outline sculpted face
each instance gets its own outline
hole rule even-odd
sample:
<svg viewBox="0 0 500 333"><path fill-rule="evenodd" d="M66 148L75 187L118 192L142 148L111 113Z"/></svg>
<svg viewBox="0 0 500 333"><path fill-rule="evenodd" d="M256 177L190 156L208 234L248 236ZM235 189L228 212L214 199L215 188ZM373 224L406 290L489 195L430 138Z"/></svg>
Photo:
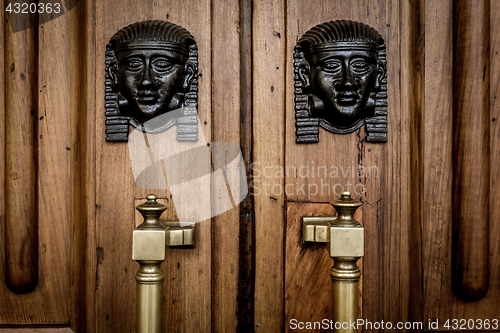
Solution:
<svg viewBox="0 0 500 333"><path fill-rule="evenodd" d="M160 133L174 126L181 126L177 134L177 141L196 141L198 128L196 119L198 94L198 49L193 35L183 27L167 21L157 20L147 20L130 24L117 31L111 38L106 46L105 59L106 68L105 77L106 142L127 142L130 126L147 133Z"/></svg>
<svg viewBox="0 0 500 333"><path fill-rule="evenodd" d="M180 91L187 86L185 75L185 64L186 60L182 54L174 51L164 50L157 48L144 48L140 49L125 50L117 54L118 66L117 76L116 80L120 91L122 95L128 102L131 115L142 123L177 107L176 101L174 97Z"/></svg>
<svg viewBox="0 0 500 333"><path fill-rule="evenodd" d="M363 23L349 20L338 20L321 23L315 26L302 35L295 46L293 54L296 133L296 143L312 143L319 142L319 127L336 134L349 134L364 126L366 142L387 142L387 56L384 39L375 29Z"/></svg>
<svg viewBox="0 0 500 333"><path fill-rule="evenodd" d="M322 101L323 105L316 110L318 116L336 127L347 128L356 123L360 118L365 117L367 103L371 93L376 85L377 77L377 55L374 51L363 50L359 49L359 44L355 44L351 50L339 49L340 50L330 49L327 51L318 52L311 55L310 82L312 93Z"/></svg>

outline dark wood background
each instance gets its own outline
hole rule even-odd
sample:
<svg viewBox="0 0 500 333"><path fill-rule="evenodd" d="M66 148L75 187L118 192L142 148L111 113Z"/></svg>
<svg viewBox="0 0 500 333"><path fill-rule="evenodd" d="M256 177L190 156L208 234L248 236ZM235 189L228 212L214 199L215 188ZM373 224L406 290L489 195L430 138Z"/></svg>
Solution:
<svg viewBox="0 0 500 333"><path fill-rule="evenodd" d="M499 319L498 302L500 295L500 224L500 182L500 104L497 100L500 78L500 3L490 0L343 1L316 0L140 1L80 1L70 12L31 30L13 33L3 9L0 14L0 64L0 125L0 214L0 243L5 245L0 254L0 277L8 266L14 269L16 281L39 279L35 291L26 294L14 293L0 278L0 332L9 325L38 324L36 330L53 325L72 327L76 332L132 332L135 324L135 273L138 265L131 258L131 236L137 217L133 207L151 192L168 199L170 191L149 191L135 186L126 143L105 143L104 124L104 47L114 32L131 23L148 19L166 19L184 27L194 35L199 48L199 115L207 142L224 140L241 146L249 176L254 169L254 187L261 189L232 210L197 225L197 248L171 250L165 263L164 308L166 332L288 332L290 318L306 321L328 319L331 299L328 270L333 263L321 245L301 244L300 217L334 213L327 203L337 198L333 191L302 193L296 189L359 183L365 191L353 197L364 203L355 216L365 227L365 256L360 262L362 277L360 292L360 315L368 321L419 321L457 319ZM346 18L366 23L381 33L387 45L388 79L388 143L366 144L363 128L349 135L335 135L320 129L320 143L296 145L292 52L299 37L318 23ZM308 166L377 167L377 176L303 177L294 173L256 177L256 169ZM169 208L164 219L176 219L172 201L163 201ZM485 296L476 302L460 299L485 292ZM452 289L452 281L459 283L455 294Z"/></svg>

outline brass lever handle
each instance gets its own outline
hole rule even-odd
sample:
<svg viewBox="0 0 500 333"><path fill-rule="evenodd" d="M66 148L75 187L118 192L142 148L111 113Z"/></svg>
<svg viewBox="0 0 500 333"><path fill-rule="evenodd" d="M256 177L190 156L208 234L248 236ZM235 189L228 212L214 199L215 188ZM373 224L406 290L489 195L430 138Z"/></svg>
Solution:
<svg viewBox="0 0 500 333"><path fill-rule="evenodd" d="M147 196L147 202L139 205L135 208L141 213L144 218L144 222L133 231L132 259L138 261L140 267L136 275L137 288L136 293L136 333L162 333L162 285L165 278L165 274L160 267L161 263L165 260L166 250L166 245L168 240L166 227L160 223L159 218L161 214L165 211L167 207L158 203L156 195L151 194Z"/></svg>
<svg viewBox="0 0 500 333"><path fill-rule="evenodd" d="M354 212L361 206L360 202L352 199L350 192L346 191L341 194L341 198L331 203L338 213L337 217L303 217L303 242L326 242L328 246L328 251L335 263L330 270L333 286L333 320L335 324L335 332L344 332L355 333L358 329L352 329L351 323L356 322L358 318L358 285L361 274L360 270L357 266L357 262L364 254L364 229L360 223L354 219Z"/></svg>
<svg viewBox="0 0 500 333"><path fill-rule="evenodd" d="M166 276L160 267L166 256L166 246L194 247L195 231L194 223L169 222L159 221L160 216L168 207L157 202L157 195L149 194L146 202L135 207L144 216L144 222L137 227L133 232L132 259L138 261L140 267L136 275L137 288L136 295L136 309L137 313L136 328L136 333L162 333L162 284Z"/></svg>

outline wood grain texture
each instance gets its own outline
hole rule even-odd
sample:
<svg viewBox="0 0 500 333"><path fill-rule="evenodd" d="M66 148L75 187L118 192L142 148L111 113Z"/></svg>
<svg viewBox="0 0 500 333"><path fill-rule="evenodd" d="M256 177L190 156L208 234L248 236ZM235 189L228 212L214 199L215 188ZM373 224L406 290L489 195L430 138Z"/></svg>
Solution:
<svg viewBox="0 0 500 333"><path fill-rule="evenodd" d="M7 328L1 329L0 327L0 333L74 333L75 331L68 327L66 328Z"/></svg>
<svg viewBox="0 0 500 333"><path fill-rule="evenodd" d="M132 1L109 1L96 3L96 38L95 63L96 83L95 87L96 105L96 195L97 251L97 293L96 298L97 332L132 332L135 325L135 283L134 276L138 266L131 258L131 237L134 226L135 199L145 198L148 193L154 193L160 198L170 198L169 190L149 190L138 187L134 181L127 144L105 142L104 125L104 57L105 46L114 33L128 24L149 19L167 20L180 25L192 33L198 45L199 61L199 87L198 112L207 143L211 141L211 10L209 1L197 2L171 1L167 3L159 1L148 1L139 3ZM164 284L164 327L166 331L180 332L211 331L211 245L210 220L197 223L196 249L173 249L168 252L166 261L163 266L166 277ZM169 212L175 212L173 202L170 200L161 202L166 204ZM166 132L175 134L175 129Z"/></svg>
<svg viewBox="0 0 500 333"><path fill-rule="evenodd" d="M5 241L5 274L7 286L16 293L25 293L33 291L37 286L39 277L38 226L37 183L37 152L38 80L38 29L35 28L13 33L8 22L6 23L5 38L5 94L12 97L6 99L5 114L5 129L6 165L5 186L6 198ZM27 20L34 19L31 15L18 18Z"/></svg>
<svg viewBox="0 0 500 333"><path fill-rule="evenodd" d="M249 193L240 205L239 266L238 299L238 332L245 333L254 331L254 230L254 199L251 186L248 187ZM252 181L252 161L253 142L252 119L252 7L253 0L240 0L240 101L240 146L242 151L248 183Z"/></svg>
<svg viewBox="0 0 500 333"><path fill-rule="evenodd" d="M489 289L484 298L474 302L466 302L458 298L451 289L452 260L451 255L452 215L454 210L452 203L452 166L454 165L452 153L453 113L452 103L454 103L452 74L453 38L453 15L453 1L426 1L426 46L425 51L426 59L426 94L425 98L426 136L425 155L425 202L423 255L425 308L425 318L433 320L439 319L442 324L447 318L468 319L484 319L498 316L497 304L500 290L499 260L497 240L500 236L500 227L494 223L490 224L489 232L490 242L489 259L491 264ZM494 64L498 64L498 46L500 41L495 26L499 11L498 4L492 1L489 15L491 19L490 36L491 45L485 48L489 53L491 65L487 70L491 76L490 97L484 97L490 102L489 121L491 126L489 135L480 139L476 136L475 141L482 141L481 145L490 145L491 152L489 186L495 186L498 175L498 132L495 133L495 123L493 119L498 119L498 109L495 109L495 88L498 92L498 85L494 78L499 76ZM488 199L491 204L490 217L492 221L499 216L494 204L498 201L491 187ZM466 84L481 83L484 73L484 67L468 75L471 81ZM483 214L485 210L480 207L473 207L478 214ZM475 164L480 174L484 166ZM481 100L473 105L479 108L484 100ZM480 26L486 21L479 20L475 22ZM479 186L480 182L476 181L474 186ZM474 130L480 130L479 124Z"/></svg>
<svg viewBox="0 0 500 333"><path fill-rule="evenodd" d="M240 145L240 97L241 93L240 74L240 2L235 0L225 2L223 7L217 3L212 3L212 100L213 142L228 142ZM237 308L238 302L240 215L239 207L234 207L224 213L213 218L212 225L212 332L236 332L238 328ZM231 193L236 204L238 204L239 193Z"/></svg>
<svg viewBox="0 0 500 333"><path fill-rule="evenodd" d="M14 69L11 74L18 82L31 82L31 90L18 89L9 93L12 101L24 100L25 106L16 110L19 116L27 115L31 118L30 122L16 128L17 133L4 133L12 139L23 137L16 149L21 155L31 150L26 161L16 156L16 163L24 162L31 169L33 165L36 170L31 170L37 194L32 201L26 201L27 196L21 195L17 197L19 207L31 210L30 206L35 207L35 212L28 218L37 220L36 230L30 230L31 235L38 234L35 243L28 238L23 239L24 243L34 245L38 253L39 281L36 289L32 292L21 295L17 295L8 290L4 282L0 284L0 296L3 301L0 305L0 323L5 324L65 324L69 322L70 285L69 259L70 243L70 180L70 153L66 148L70 146L69 137L70 108L69 37L59 31L69 31L69 17L63 15L57 19L46 23L41 27L34 28L15 34L21 44L4 50L13 58L4 65ZM24 56L33 56L36 66L30 70L23 65ZM6 179L16 172L23 173L26 169L16 167L5 174ZM26 38L26 34L33 34L37 31L38 38L34 41ZM21 231L16 237L8 234L4 236L11 241L20 242L15 238L22 235ZM7 199L6 212L15 213ZM15 124L4 124L13 131ZM21 49L25 49L27 53L22 53ZM14 56L17 51L22 54ZM21 223L25 218L20 216ZM5 27L10 29L8 22ZM9 84L5 81L7 90ZM2 264L2 277L4 273Z"/></svg>
<svg viewBox="0 0 500 333"><path fill-rule="evenodd" d="M500 297L500 242L498 241L500 238L500 176L500 122L500 2L491 0L490 3L490 107L490 208L490 256L491 272L492 272L488 294L492 294L489 302L494 302L494 298ZM492 306L489 309L496 307Z"/></svg>
<svg viewBox="0 0 500 333"><path fill-rule="evenodd" d="M453 152L453 181L452 276L452 287L456 295L466 301L478 300L484 296L488 290L490 280L489 253L489 171L490 167L489 136L489 72L489 36L490 32L489 17L489 0L471 0L454 3L454 49L453 124L454 131Z"/></svg>
<svg viewBox="0 0 500 333"><path fill-rule="evenodd" d="M283 192L284 178L273 174L266 178L262 172L262 168L270 167L271 169L284 167L284 154L285 134L284 130L285 104L285 57L285 2L279 0L254 2L252 19L253 35L252 51L253 55L253 136L254 140L253 151L253 184L255 215L255 267L254 318L255 332L279 332L283 330L284 299L283 288L284 273L283 268L284 196Z"/></svg>
<svg viewBox="0 0 500 333"><path fill-rule="evenodd" d="M330 269L333 265L333 261L328 252L326 243L302 243L302 216L336 216L335 209L329 204L299 203L288 202L286 206L286 230L285 234L286 242L285 249L286 253L285 260L285 332L291 332L290 324L292 319L302 322L320 322L324 319L333 319L332 304L333 300L332 287L332 280L330 274ZM313 330L317 332L331 332L327 330Z"/></svg>
<svg viewBox="0 0 500 333"><path fill-rule="evenodd" d="M423 166L424 170L424 213L422 217L423 233L423 254L424 284L425 306L424 319L440 318L438 314L443 298L444 288L447 293L451 293L451 270L450 265L451 243L447 240L451 236L452 214L451 202L452 198L452 158L453 128L452 105L453 67L453 31L452 20L453 14L452 1L427 1L425 7L425 47L423 51L426 61L425 74L425 107L424 111L425 123L425 141Z"/></svg>
<svg viewBox="0 0 500 333"><path fill-rule="evenodd" d="M71 275L73 283L71 285L71 297L70 320L72 328L77 332L97 332L96 325L96 288L97 284L96 225L95 187L96 181L95 148L95 114L96 110L95 91L96 78L95 67L95 1L79 1L78 5L70 12L71 60L71 144L70 148L73 153L71 161L71 181L72 185L71 218Z"/></svg>
<svg viewBox="0 0 500 333"><path fill-rule="evenodd" d="M40 256L40 280L39 285L44 291L40 298L40 307L46 307L52 312L51 317L46 323L55 323L64 324L69 322L70 286L70 251L71 215L70 210L71 196L70 166L72 155L70 148L71 144L70 107L70 45L69 30L70 24L69 15L64 15L40 26L38 37L39 51L38 60L39 64L38 85L39 92L38 107L38 168L37 172L38 180L38 201Z"/></svg>
<svg viewBox="0 0 500 333"><path fill-rule="evenodd" d="M5 88L2 84L0 88L0 137L2 140L0 144L0 189L4 189L5 187L5 136ZM4 190L0 190L0 241L5 245L5 200L6 194ZM1 11L0 16L0 45L5 45L5 24L4 11ZM0 63L4 65L0 65L0 77L5 78L5 52L0 52ZM0 251L0 267L5 267L5 251L3 247ZM4 0L0 0L0 4L4 9ZM1 272L4 268L0 268Z"/></svg>
<svg viewBox="0 0 500 333"><path fill-rule="evenodd" d="M401 218L402 206L406 203L401 200L402 179L406 179L407 174L403 173L400 165L401 153L401 129L402 123L399 73L400 63L400 50L399 1L336 1L334 6L331 2L318 0L306 2L292 1L287 3L287 59L292 59L293 49L297 40L308 30L318 24L333 20L348 19L365 23L376 29L383 37L387 45L388 77L388 142L384 144L372 144L364 142L365 134L363 128L349 135L339 135L320 130L320 143L303 145L295 144L295 124L293 86L293 67L289 61L287 65L286 132L286 157L285 161L286 193L286 201L313 202L329 202L338 197L343 189L353 191L353 197L363 202L359 220L365 227L365 256L363 260L362 279L363 303L361 317L371 321L384 320L399 321L407 312L402 305L409 301L401 298L401 290L409 287L406 280L402 280L400 265L401 243L408 237L401 233ZM296 240L287 238L287 244ZM393 235L403 235L403 239Z"/></svg>
<svg viewBox="0 0 500 333"><path fill-rule="evenodd" d="M422 238L423 194L422 190L423 184L423 146L425 139L423 121L423 113L424 79L423 64L425 59L423 54L425 9L423 1L400 2L401 22L401 120L401 169L402 178L407 180L401 182L401 196L402 200L401 211L401 250L400 254L401 272L401 281L405 287L401 287L401 309L402 321L408 321L419 322L423 321L423 297ZM419 176L414 177L404 176L414 174ZM414 191L415 187L420 190Z"/></svg>

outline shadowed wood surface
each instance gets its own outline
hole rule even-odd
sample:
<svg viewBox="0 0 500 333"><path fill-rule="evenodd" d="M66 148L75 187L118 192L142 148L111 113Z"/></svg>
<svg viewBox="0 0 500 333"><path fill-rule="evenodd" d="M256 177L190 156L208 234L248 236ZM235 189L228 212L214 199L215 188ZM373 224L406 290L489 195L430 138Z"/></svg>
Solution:
<svg viewBox="0 0 500 333"><path fill-rule="evenodd" d="M0 190L0 241L5 245L5 232L4 228L5 218L5 196L6 194L4 190ZM5 88L3 85L0 89L0 138L5 138ZM3 142L0 146L0 189L5 189L5 145ZM5 37L4 10L0 11L0 45L4 45ZM0 270L5 269L5 255L4 246L0 250L0 266L4 266ZM0 64L0 77L5 79L5 66ZM0 52L0 63L5 65L5 52ZM4 4L3 0L0 0L3 9Z"/></svg>
<svg viewBox="0 0 500 333"><path fill-rule="evenodd" d="M254 257L255 253L254 248L254 200L251 186L248 186L249 194L240 204L239 265L238 301L238 332L245 333L254 331L254 300L253 296L254 290ZM241 98L240 103L240 146L242 151L248 183L252 181L252 153L253 149L252 112L252 9L253 0L240 0L240 18L239 22L240 32L240 94Z"/></svg>
<svg viewBox="0 0 500 333"><path fill-rule="evenodd" d="M409 288L402 288L402 319L406 321L423 321L422 266L422 236L423 196L423 147L425 140L423 121L424 93L424 71L425 59L422 51L424 46L424 28L423 24L425 15L424 1L414 1L410 2L401 2L401 40L410 42L401 44L401 99L402 125L401 132L408 134L401 137L401 163L402 175L408 175L406 181L401 182L401 194L403 202L407 199L407 204L402 204L401 215L401 233L402 237L401 248L401 280L409 282ZM405 237L409 242L404 241Z"/></svg>
<svg viewBox="0 0 500 333"><path fill-rule="evenodd" d="M35 28L13 33L9 23L5 27L5 92L8 97L5 102L5 173L5 263L5 273L7 286L15 293L24 293L32 291L36 288L39 279L38 262L39 253L38 246L38 213L37 190L38 142L37 137L38 97L38 29ZM18 19L37 19L30 15Z"/></svg>
<svg viewBox="0 0 500 333"><path fill-rule="evenodd" d="M72 203L71 210L71 272L72 276L70 320L72 328L77 332L97 332L96 325L97 308L96 303L97 272L95 202L96 189L95 138L95 119L96 115L95 100L95 5L93 1L80 1L76 7L70 12L71 54L71 128L71 150L74 154L71 160Z"/></svg>
<svg viewBox="0 0 500 333"><path fill-rule="evenodd" d="M454 3L453 11L454 17L454 27L453 116L454 137L453 144L453 172L452 257L452 287L455 294L466 302L481 299L487 293L490 281L489 252L489 180L490 161L489 140L489 110L490 106L489 93L489 64L490 56L489 52L490 34L489 0L468 0Z"/></svg>
<svg viewBox="0 0 500 333"><path fill-rule="evenodd" d="M74 333L75 331L68 327L66 328L7 328L1 329L0 327L0 333Z"/></svg>

